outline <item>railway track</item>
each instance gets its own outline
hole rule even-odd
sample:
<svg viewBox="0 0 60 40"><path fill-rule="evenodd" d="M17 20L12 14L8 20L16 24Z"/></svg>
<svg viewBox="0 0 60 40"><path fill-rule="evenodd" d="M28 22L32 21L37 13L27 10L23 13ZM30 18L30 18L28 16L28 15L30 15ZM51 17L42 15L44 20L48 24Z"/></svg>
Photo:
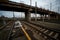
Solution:
<svg viewBox="0 0 60 40"><path fill-rule="evenodd" d="M60 32L59 32L52 30L42 27L41 27L38 25L33 23L27 22L24 21L23 23L27 25L31 28L31 31L33 31L44 38L46 40L60 40Z"/></svg>
<svg viewBox="0 0 60 40"><path fill-rule="evenodd" d="M13 23L14 22L10 21L8 23L0 28L0 40L8 40L8 38L10 31L11 27Z"/></svg>
<svg viewBox="0 0 60 40"><path fill-rule="evenodd" d="M17 40L15 39L20 40L25 40L23 39L27 40L26 35L25 37L24 33L21 28L14 28L14 22L13 21L9 21L6 25L2 26L2 28L0 30L0 40Z"/></svg>
<svg viewBox="0 0 60 40"><path fill-rule="evenodd" d="M11 21L7 23L7 24L2 27L0 31L2 31L0 33L1 37L0 35L0 40L31 40L31 39L28 34L23 27L23 26L18 28L14 28L15 23L14 25L14 23L16 22ZM4 37L3 38L3 36L4 36Z"/></svg>
<svg viewBox="0 0 60 40"><path fill-rule="evenodd" d="M7 24L0 27L0 30L7 28L6 26L10 25L12 22L13 21L9 21Z"/></svg>

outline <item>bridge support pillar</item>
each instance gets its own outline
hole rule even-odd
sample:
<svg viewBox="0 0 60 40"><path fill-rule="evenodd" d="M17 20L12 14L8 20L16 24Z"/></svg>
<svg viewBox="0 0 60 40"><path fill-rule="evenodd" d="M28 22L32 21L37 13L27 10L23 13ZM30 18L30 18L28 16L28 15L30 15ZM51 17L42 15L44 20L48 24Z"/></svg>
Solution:
<svg viewBox="0 0 60 40"><path fill-rule="evenodd" d="M50 14L48 14L48 20L50 20Z"/></svg>
<svg viewBox="0 0 60 40"><path fill-rule="evenodd" d="M56 19L58 19L58 15L56 15Z"/></svg>
<svg viewBox="0 0 60 40"><path fill-rule="evenodd" d="M29 12L25 12L25 20L27 21L31 21L31 13Z"/></svg>
<svg viewBox="0 0 60 40"><path fill-rule="evenodd" d="M45 14L45 18L46 20L46 16Z"/></svg>
<svg viewBox="0 0 60 40"><path fill-rule="evenodd" d="M40 20L41 19L44 23L45 16L44 18L44 14L39 16L41 16Z"/></svg>
<svg viewBox="0 0 60 40"><path fill-rule="evenodd" d="M44 15L43 13L43 15L43 23L45 18Z"/></svg>
<svg viewBox="0 0 60 40"><path fill-rule="evenodd" d="M42 15L39 16L41 16L40 18L42 21Z"/></svg>
<svg viewBox="0 0 60 40"><path fill-rule="evenodd" d="M35 21L37 21L37 14L35 14Z"/></svg>

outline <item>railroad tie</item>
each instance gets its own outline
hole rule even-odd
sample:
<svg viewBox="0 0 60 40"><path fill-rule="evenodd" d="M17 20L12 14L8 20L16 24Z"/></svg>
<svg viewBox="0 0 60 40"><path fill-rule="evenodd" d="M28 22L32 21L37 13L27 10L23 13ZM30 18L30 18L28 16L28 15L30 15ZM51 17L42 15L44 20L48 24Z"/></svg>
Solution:
<svg viewBox="0 0 60 40"><path fill-rule="evenodd" d="M43 28L38 29L41 30Z"/></svg>
<svg viewBox="0 0 60 40"><path fill-rule="evenodd" d="M44 36L45 40L47 40L47 36Z"/></svg>
<svg viewBox="0 0 60 40"><path fill-rule="evenodd" d="M41 33L38 34L41 35Z"/></svg>
<svg viewBox="0 0 60 40"><path fill-rule="evenodd" d="M39 31L41 31L42 32L46 30L44 29L43 29Z"/></svg>
<svg viewBox="0 0 60 40"><path fill-rule="evenodd" d="M39 30L41 29L38 27L34 27Z"/></svg>
<svg viewBox="0 0 60 40"><path fill-rule="evenodd" d="M51 36L54 32L51 32L47 35Z"/></svg>
<svg viewBox="0 0 60 40"><path fill-rule="evenodd" d="M57 32L54 37L56 40L59 35Z"/></svg>
<svg viewBox="0 0 60 40"><path fill-rule="evenodd" d="M50 30L46 30L46 31L43 32L46 33Z"/></svg>
<svg viewBox="0 0 60 40"><path fill-rule="evenodd" d="M38 31L35 32L38 34Z"/></svg>

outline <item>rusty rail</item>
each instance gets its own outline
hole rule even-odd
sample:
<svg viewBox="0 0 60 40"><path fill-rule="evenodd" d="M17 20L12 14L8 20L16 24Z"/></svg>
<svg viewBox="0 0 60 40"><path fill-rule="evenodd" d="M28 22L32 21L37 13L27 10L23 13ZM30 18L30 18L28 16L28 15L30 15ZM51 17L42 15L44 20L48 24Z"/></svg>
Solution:
<svg viewBox="0 0 60 40"><path fill-rule="evenodd" d="M42 34L44 38L46 38L50 40L50 39L53 40L59 40L60 39L59 34L60 36L60 33L53 30L48 29L43 27L42 26L40 27L39 25L28 22L24 22L24 24L29 25L27 26L31 27L32 30L36 30L35 33L37 30L38 34L41 33ZM50 33L48 34L45 32L48 30L48 33L50 30ZM43 29L36 28L38 27L42 28ZM54 36L55 37L51 36L52 34L53 34ZM37 27L34 27L35 25ZM54 34L53 33L55 33L55 36ZM32 26L33 24L34 26ZM45 29L45 30L44 31L44 29Z"/></svg>

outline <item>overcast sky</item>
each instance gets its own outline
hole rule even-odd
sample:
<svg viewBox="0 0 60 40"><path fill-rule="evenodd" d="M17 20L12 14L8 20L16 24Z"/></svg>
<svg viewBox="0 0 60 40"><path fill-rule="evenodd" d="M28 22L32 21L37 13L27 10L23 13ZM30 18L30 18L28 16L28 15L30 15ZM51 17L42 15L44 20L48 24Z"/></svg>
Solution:
<svg viewBox="0 0 60 40"><path fill-rule="evenodd" d="M32 1L32 4L31 5L34 6L35 6L35 2L37 2L37 6L42 8L49 9L50 11L50 2L51 4L51 8L52 6L51 10L56 12L58 12L58 8L60 13L60 0L31 0ZM14 13L10 11L11 12L7 11L9 12L5 11L0 11L0 15L4 15L8 17L13 17L12 13ZM20 2L30 5L30 4L30 0L10 0L11 1L17 2L20 3ZM23 16L25 15L23 13L21 14L21 12L15 12L14 11L16 17L20 17L21 15ZM33 15L33 14L32 13L32 15Z"/></svg>

